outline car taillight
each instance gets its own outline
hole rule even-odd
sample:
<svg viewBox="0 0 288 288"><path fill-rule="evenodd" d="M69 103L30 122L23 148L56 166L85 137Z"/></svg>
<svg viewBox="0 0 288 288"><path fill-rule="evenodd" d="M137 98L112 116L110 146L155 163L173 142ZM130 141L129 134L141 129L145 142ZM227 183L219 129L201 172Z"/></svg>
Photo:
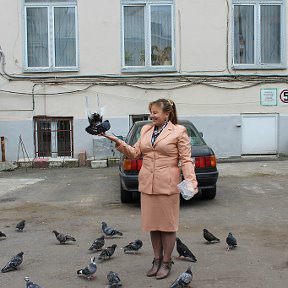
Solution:
<svg viewBox="0 0 288 288"><path fill-rule="evenodd" d="M215 155L210 155L212 156L205 156L195 157L195 168L201 168L212 167L216 167L216 159Z"/></svg>
<svg viewBox="0 0 288 288"><path fill-rule="evenodd" d="M123 170L128 171L139 171L141 169L142 165L142 159L133 160L129 159L124 159L123 162Z"/></svg>

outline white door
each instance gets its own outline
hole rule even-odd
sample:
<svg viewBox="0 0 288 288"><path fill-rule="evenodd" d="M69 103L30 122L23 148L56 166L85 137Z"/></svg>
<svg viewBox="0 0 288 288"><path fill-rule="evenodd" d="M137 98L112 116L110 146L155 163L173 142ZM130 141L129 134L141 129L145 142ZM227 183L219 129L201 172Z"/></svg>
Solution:
<svg viewBox="0 0 288 288"><path fill-rule="evenodd" d="M252 154L256 155L267 154L277 154L277 148L278 144L277 139L278 131L277 126L278 128L278 114L242 114L242 155L245 154L247 155Z"/></svg>

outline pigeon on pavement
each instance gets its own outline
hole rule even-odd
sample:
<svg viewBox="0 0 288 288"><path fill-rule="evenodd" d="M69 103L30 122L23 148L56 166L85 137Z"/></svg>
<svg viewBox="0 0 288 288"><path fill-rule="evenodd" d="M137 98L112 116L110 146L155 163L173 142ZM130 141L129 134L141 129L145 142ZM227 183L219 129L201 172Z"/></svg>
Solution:
<svg viewBox="0 0 288 288"><path fill-rule="evenodd" d="M105 243L105 238L103 234L102 236L96 239L92 244L89 249L91 251L100 251L104 245Z"/></svg>
<svg viewBox="0 0 288 288"><path fill-rule="evenodd" d="M29 277L26 277L24 278L26 282L26 288L42 288L40 286L36 284L29 280Z"/></svg>
<svg viewBox="0 0 288 288"><path fill-rule="evenodd" d="M92 258L91 257L91 261L89 265L82 269L79 269L77 272L78 275L82 275L86 277L87 277L88 281L89 280L94 277L93 275L95 274L97 270L96 261L96 257Z"/></svg>
<svg viewBox="0 0 288 288"><path fill-rule="evenodd" d="M1 231L0 232L0 239L2 237L6 237L6 234Z"/></svg>
<svg viewBox="0 0 288 288"><path fill-rule="evenodd" d="M108 284L107 288L109 287L110 288L117 288L122 286L121 280L120 279L117 273L112 271L110 271L107 275Z"/></svg>
<svg viewBox="0 0 288 288"><path fill-rule="evenodd" d="M183 256L186 259L192 262L197 262L197 260L193 253L190 250L177 236L176 238L176 249L179 255L179 257Z"/></svg>
<svg viewBox="0 0 288 288"><path fill-rule="evenodd" d="M98 257L98 261L101 261L109 259L114 253L117 246L118 245L114 244L111 246L107 247L103 250L102 251L99 255Z"/></svg>
<svg viewBox="0 0 288 288"><path fill-rule="evenodd" d="M237 244L237 240L236 239L232 234L233 233L229 232L227 238L226 237L226 242L228 245L227 250L231 249L236 248Z"/></svg>
<svg viewBox="0 0 288 288"><path fill-rule="evenodd" d="M19 229L17 230L22 232L25 227L25 222L27 221L23 220L21 221L16 225L16 229Z"/></svg>
<svg viewBox="0 0 288 288"><path fill-rule="evenodd" d="M25 253L21 252L19 253L11 258L11 259L1 270L2 273L5 273L11 271L16 270L19 265L23 262L23 254Z"/></svg>
<svg viewBox="0 0 288 288"><path fill-rule="evenodd" d="M186 271L179 275L177 279L171 284L170 288L186 288L190 287L189 283L190 284L193 278L193 273L192 275L191 267L189 267Z"/></svg>
<svg viewBox="0 0 288 288"><path fill-rule="evenodd" d="M56 238L60 243L60 244L64 244L68 241L72 241L75 242L76 240L75 238L69 235L67 235L60 233L55 230L51 231L55 234Z"/></svg>
<svg viewBox="0 0 288 288"><path fill-rule="evenodd" d="M129 243L129 244L123 247L124 251L124 253L134 253L134 254L139 251L139 249L143 246L143 242L140 240L138 239L134 241Z"/></svg>
<svg viewBox="0 0 288 288"><path fill-rule="evenodd" d="M219 241L221 240L216 237L210 232L206 229L203 229L203 236L207 242L207 244L212 243L221 242Z"/></svg>
<svg viewBox="0 0 288 288"><path fill-rule="evenodd" d="M122 236L123 234L123 233L113 228L108 226L106 222L102 222L101 224L101 228L103 232L106 235L104 236L110 237L114 237L112 236L118 235Z"/></svg>

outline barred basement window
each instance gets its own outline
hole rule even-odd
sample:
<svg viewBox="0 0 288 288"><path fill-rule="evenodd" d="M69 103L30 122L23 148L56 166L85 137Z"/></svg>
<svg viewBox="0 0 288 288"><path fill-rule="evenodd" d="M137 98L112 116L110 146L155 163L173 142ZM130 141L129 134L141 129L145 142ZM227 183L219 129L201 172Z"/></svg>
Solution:
<svg viewBox="0 0 288 288"><path fill-rule="evenodd" d="M74 152L73 149L73 118L69 117L68 118L46 117L34 117L34 133L35 153L35 157L66 157L73 157Z"/></svg>

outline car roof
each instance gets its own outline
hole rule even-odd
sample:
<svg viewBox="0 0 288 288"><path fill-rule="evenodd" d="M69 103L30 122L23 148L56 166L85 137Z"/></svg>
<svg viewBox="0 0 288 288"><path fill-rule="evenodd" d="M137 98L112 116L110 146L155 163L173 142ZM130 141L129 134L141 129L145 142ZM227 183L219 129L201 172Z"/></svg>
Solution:
<svg viewBox="0 0 288 288"><path fill-rule="evenodd" d="M151 120L141 120L143 121L138 121L134 123L135 124L133 125L142 126L146 124L148 124L152 122ZM191 121L187 120L178 120L178 124L183 124L188 123L186 124L190 123L188 124L193 124Z"/></svg>

